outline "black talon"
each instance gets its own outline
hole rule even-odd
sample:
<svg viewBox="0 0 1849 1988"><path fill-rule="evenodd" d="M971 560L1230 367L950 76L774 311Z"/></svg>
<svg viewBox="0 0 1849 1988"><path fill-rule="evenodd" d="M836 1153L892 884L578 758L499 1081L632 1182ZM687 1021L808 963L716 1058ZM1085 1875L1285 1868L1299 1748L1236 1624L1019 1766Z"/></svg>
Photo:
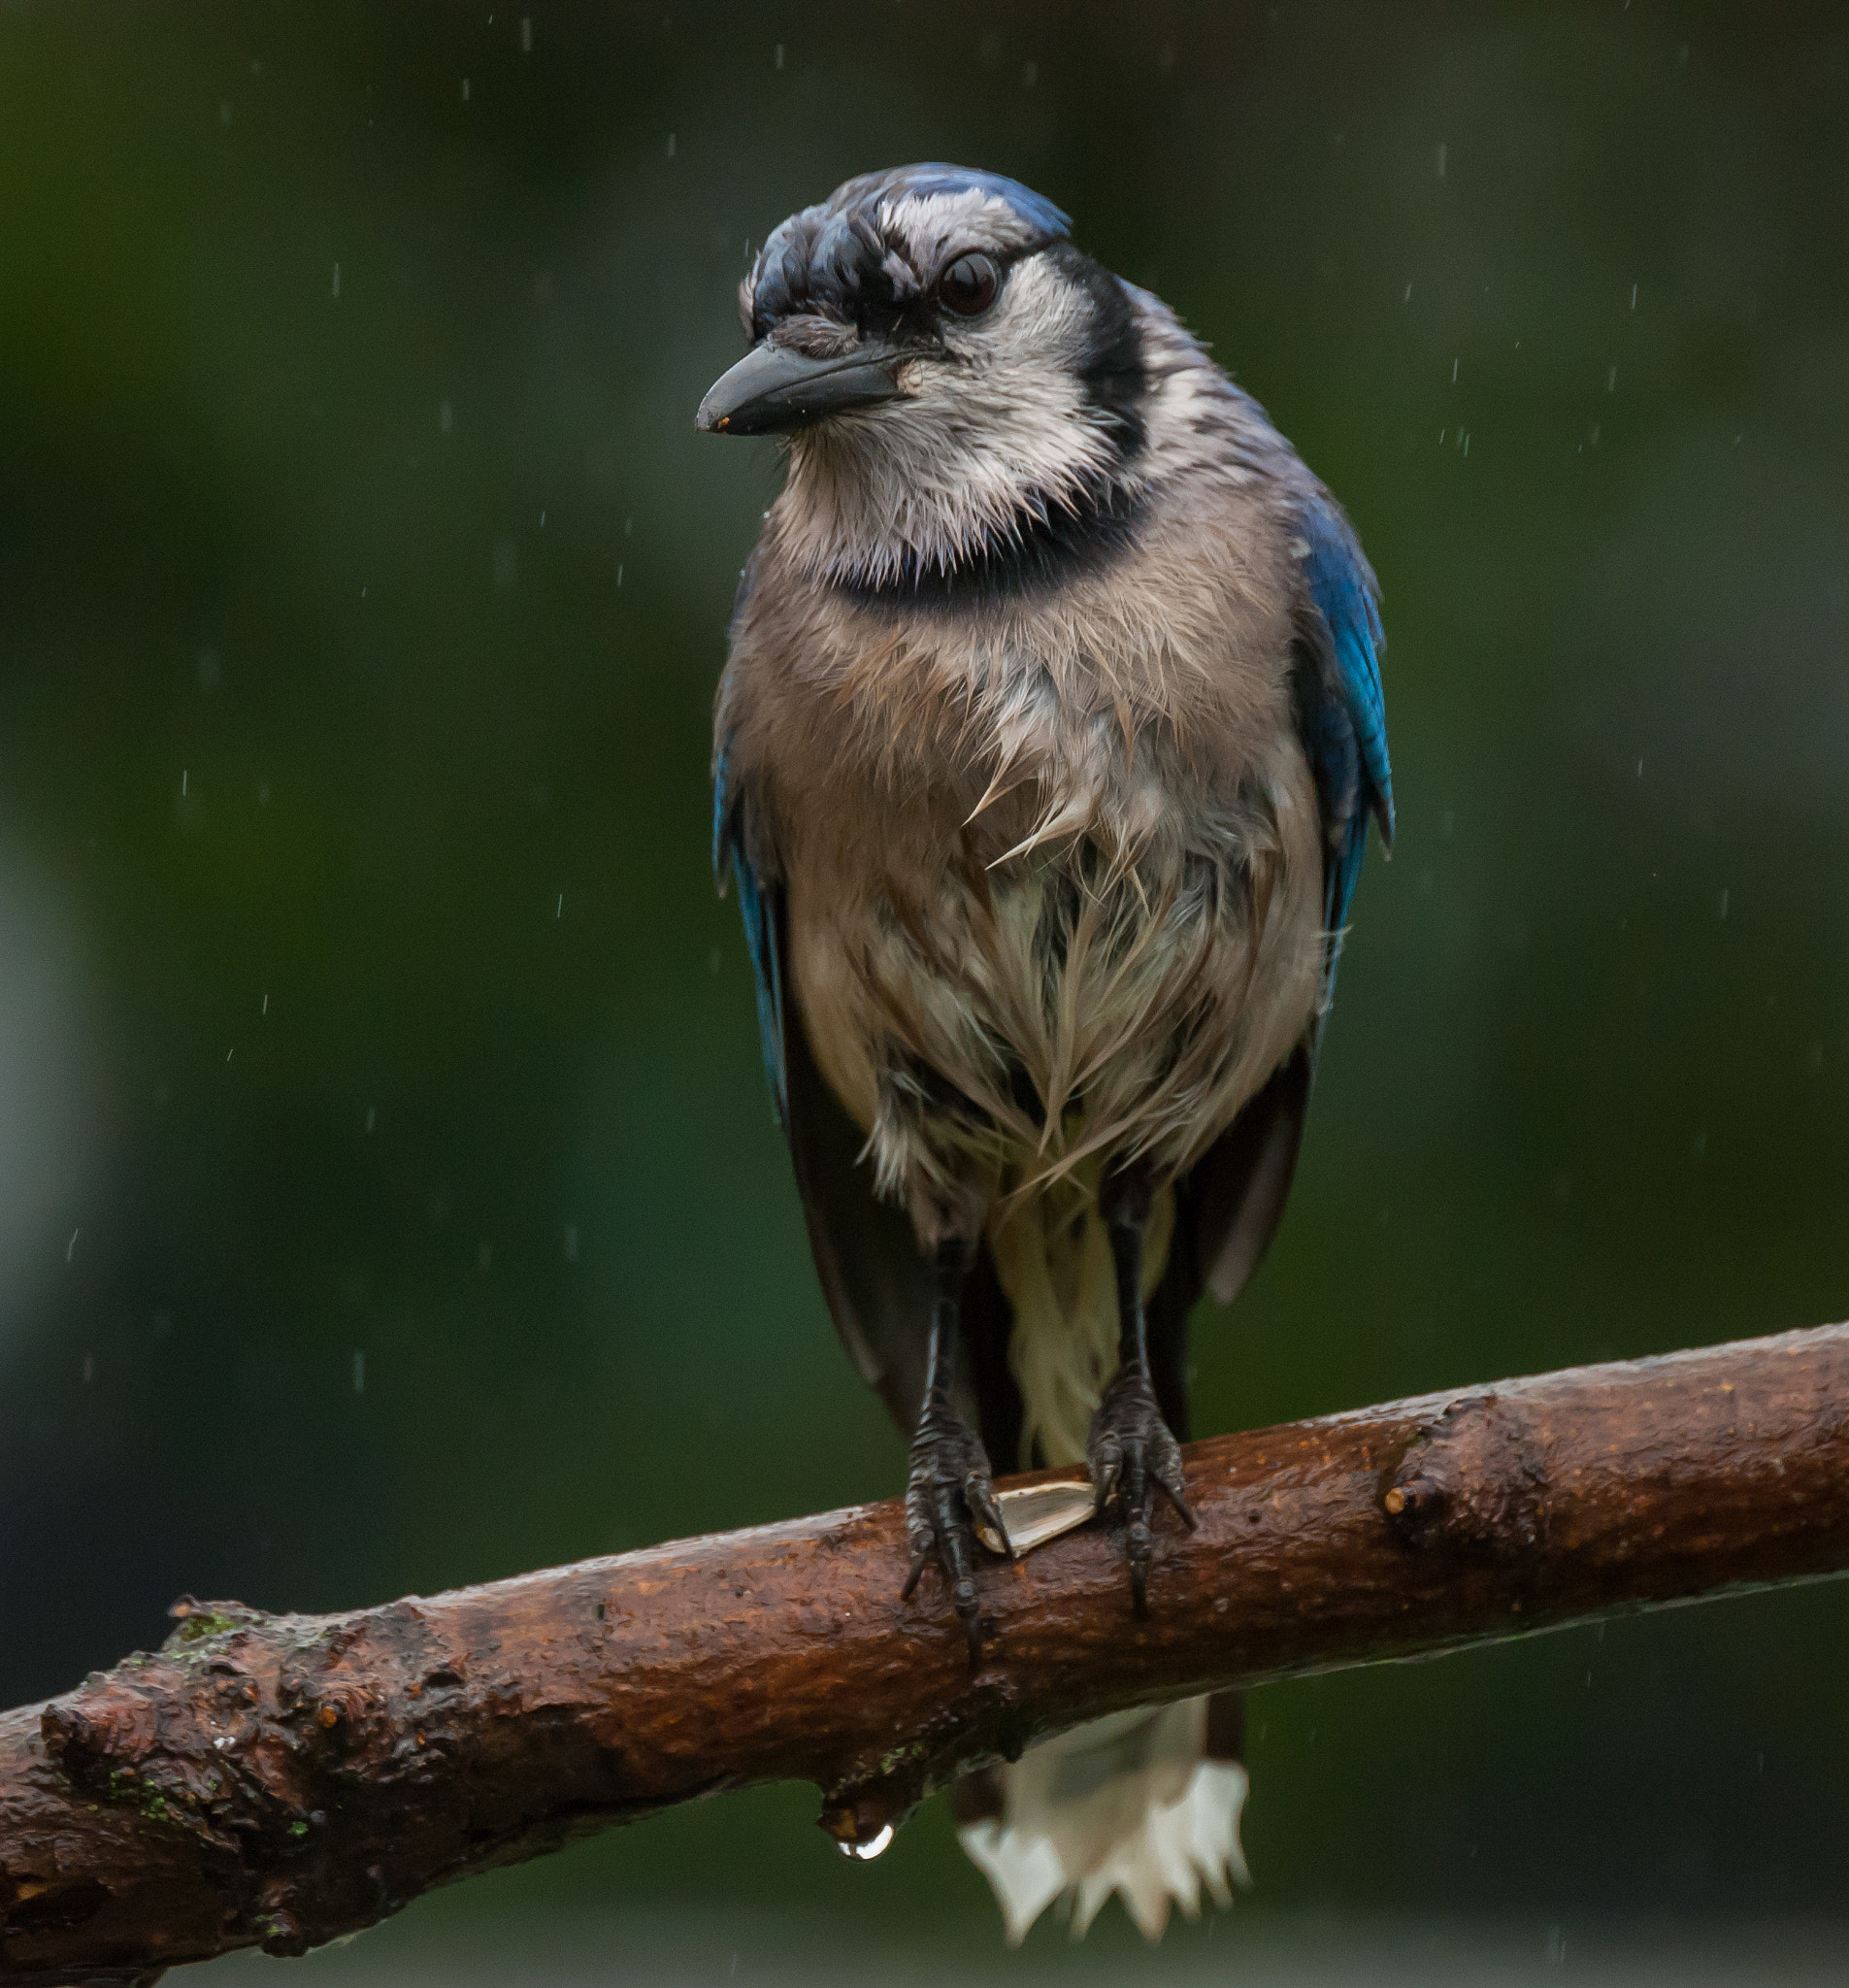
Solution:
<svg viewBox="0 0 1849 1988"><path fill-rule="evenodd" d="M960 1287L968 1257L961 1244L944 1244L939 1258L940 1289L931 1328L923 1412L911 1447L906 1505L909 1569L900 1599L910 1599L934 1552L968 1640L973 1669L980 1663L980 1604L975 1575L975 1520L992 1528L1003 1541L1007 1559L1015 1557L994 1496L990 1462L981 1441L954 1407L951 1397Z"/></svg>
<svg viewBox="0 0 1849 1988"><path fill-rule="evenodd" d="M1147 1573L1153 1557L1153 1487L1160 1489L1191 1531L1197 1523L1184 1496L1179 1447L1158 1406L1149 1371L1141 1282L1143 1233L1150 1204L1146 1187L1137 1179L1120 1176L1106 1187L1113 1204L1106 1211L1117 1279L1120 1321L1119 1366L1093 1419L1086 1457L1097 1491L1097 1510L1101 1515L1115 1497L1126 1520L1125 1544L1135 1610L1139 1617L1147 1613Z"/></svg>

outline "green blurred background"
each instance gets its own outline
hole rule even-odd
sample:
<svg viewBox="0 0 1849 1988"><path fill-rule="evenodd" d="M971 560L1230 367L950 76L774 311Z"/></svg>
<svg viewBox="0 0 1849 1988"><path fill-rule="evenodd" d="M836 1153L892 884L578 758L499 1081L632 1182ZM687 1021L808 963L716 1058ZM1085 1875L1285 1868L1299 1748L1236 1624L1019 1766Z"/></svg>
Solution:
<svg viewBox="0 0 1849 1988"><path fill-rule="evenodd" d="M1849 1312L1849 27L1837 9L923 5L55 7L0 8L0 1698L27 1701L160 1636L178 1591L320 1610L896 1492L904 1447L833 1342L761 1081L743 945L708 875L708 724L735 576L778 476L772 447L695 437L699 394L742 348L732 296L750 243L852 172L922 156L999 167L1067 206L1084 247L1176 305L1348 504L1385 585L1400 849L1365 878L1293 1208L1238 1312L1198 1320L1198 1427L1246 1425L1507 1374L1815 1323ZM1246 1839L1258 1889L1221 1939L1294 1905L1436 1913L1833 1913L1849 1872L1849 1593L1826 1586L1258 1694ZM807 1915L987 1956L1000 1937L984 1888L931 1811L875 1868L847 1867L812 1827L813 1794L789 1788L713 1802L415 1907L407 1929L583 1902L664 1914Z"/></svg>

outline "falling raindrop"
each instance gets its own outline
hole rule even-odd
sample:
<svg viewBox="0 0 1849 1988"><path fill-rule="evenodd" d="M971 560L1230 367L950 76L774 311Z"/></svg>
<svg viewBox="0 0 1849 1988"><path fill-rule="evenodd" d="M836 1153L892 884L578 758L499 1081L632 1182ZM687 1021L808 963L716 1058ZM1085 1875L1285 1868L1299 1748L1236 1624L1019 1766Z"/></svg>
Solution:
<svg viewBox="0 0 1849 1988"><path fill-rule="evenodd" d="M875 1836L863 1842L842 1842L840 1847L843 1855L861 1861L871 1861L880 1856L889 1845L894 1836L892 1824L885 1824Z"/></svg>

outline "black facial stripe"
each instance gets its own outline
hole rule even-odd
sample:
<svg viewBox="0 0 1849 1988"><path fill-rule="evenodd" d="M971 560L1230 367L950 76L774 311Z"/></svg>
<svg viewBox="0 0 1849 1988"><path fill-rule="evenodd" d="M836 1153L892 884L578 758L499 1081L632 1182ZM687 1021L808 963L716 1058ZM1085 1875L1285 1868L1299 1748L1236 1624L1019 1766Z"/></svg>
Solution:
<svg viewBox="0 0 1849 1988"><path fill-rule="evenodd" d="M859 605L892 611L922 609L954 612L1054 587L1106 567L1136 547L1142 501L1114 481L1082 497L1074 508L1025 508L1016 514L1017 531L987 533L977 549L964 553L948 572L913 559L897 577L875 583L841 582L837 590Z"/></svg>
<svg viewBox="0 0 1849 1988"><path fill-rule="evenodd" d="M1085 293L1091 306L1085 342L1076 367L1091 405L1101 414L1123 460L1135 457L1146 438L1142 410L1147 384L1142 336L1135 308L1125 287L1116 277L1068 243L1061 241L1044 252L1068 282Z"/></svg>
<svg viewBox="0 0 1849 1988"><path fill-rule="evenodd" d="M748 330L753 339L762 338L782 316L809 312L853 324L861 336L934 346L940 344L945 316L931 288L898 250L861 241L853 260L829 261L818 270L809 260L812 237L781 245L760 261ZM996 267L999 304L1014 266L1041 251L1037 245L1007 249L983 247L957 249L944 260L946 269L966 253L981 253ZM954 323L971 322L950 314Z"/></svg>

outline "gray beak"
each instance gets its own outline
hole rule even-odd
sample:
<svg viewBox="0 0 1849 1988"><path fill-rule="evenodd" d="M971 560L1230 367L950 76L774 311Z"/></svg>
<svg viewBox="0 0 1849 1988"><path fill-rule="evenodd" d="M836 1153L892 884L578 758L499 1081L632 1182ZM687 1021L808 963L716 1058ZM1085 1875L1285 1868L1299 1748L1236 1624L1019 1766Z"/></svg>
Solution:
<svg viewBox="0 0 1849 1988"><path fill-rule="evenodd" d="M784 432L829 415L900 398L894 375L904 355L881 344L864 344L844 356L817 360L764 341L728 371L709 390L698 410L695 426L701 431L740 436Z"/></svg>

